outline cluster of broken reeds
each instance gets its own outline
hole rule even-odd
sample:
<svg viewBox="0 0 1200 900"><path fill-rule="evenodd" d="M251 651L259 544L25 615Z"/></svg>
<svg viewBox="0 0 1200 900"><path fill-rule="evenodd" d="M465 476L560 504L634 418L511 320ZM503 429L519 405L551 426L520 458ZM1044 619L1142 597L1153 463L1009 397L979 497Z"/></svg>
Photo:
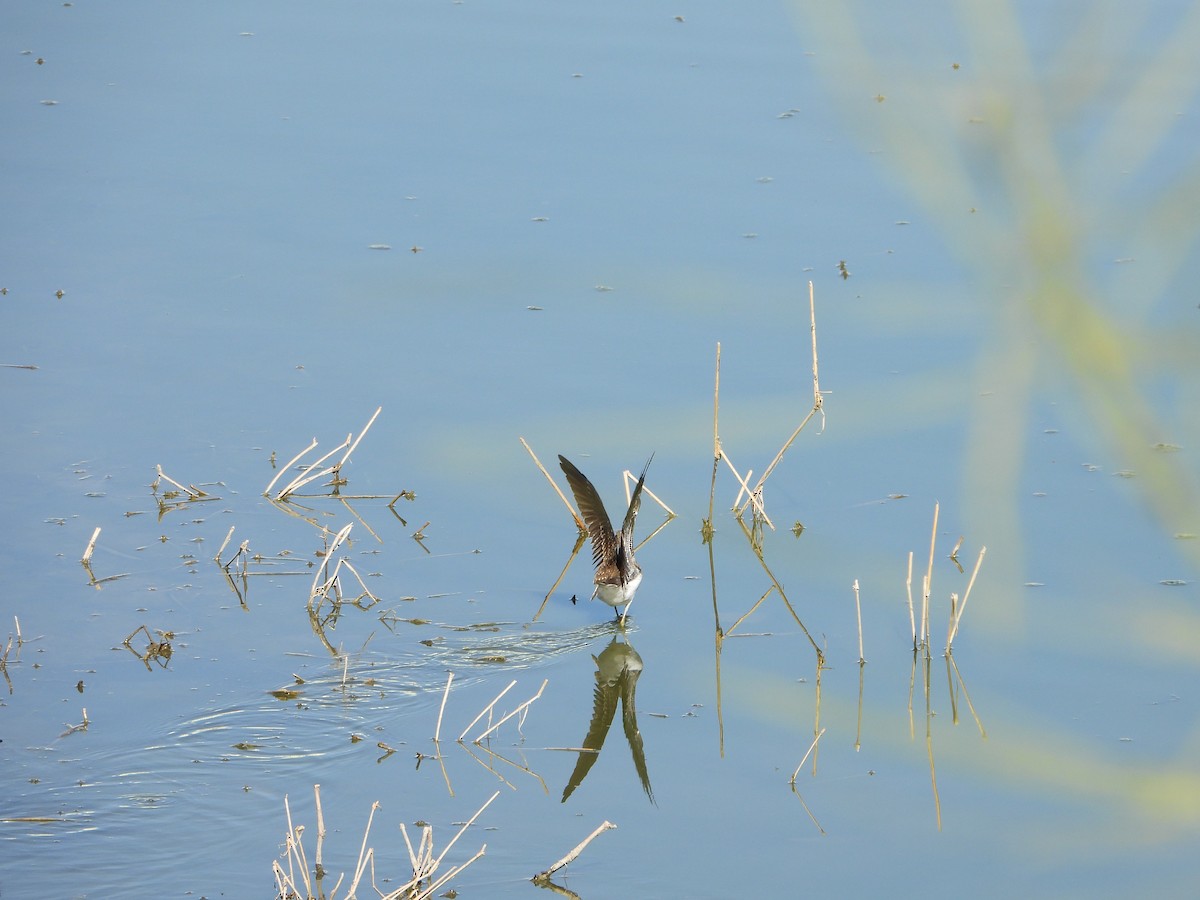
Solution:
<svg viewBox="0 0 1200 900"><path fill-rule="evenodd" d="M412 875L403 885L385 892L377 884L375 849L369 845L371 826L380 804L377 800L371 807L355 864L341 900L353 900L368 880L372 889L385 900L423 900L436 896L448 883L485 854L486 844L464 862L442 870L442 864L457 841L499 795L497 790L458 830L435 857L434 827L423 823L415 849L404 822L399 825L408 853ZM325 821L321 804L320 785L313 785L317 834L313 857L310 861L303 842L305 828L294 824L288 797L284 798L287 829L282 861L273 860L272 867L279 896L285 900L310 900L317 897L335 900L347 875L343 872L329 889L323 884L329 877L324 860ZM463 747L468 734L484 719L486 727L470 741L475 747L483 749L496 759L504 759L483 744L506 723L516 719L518 727L546 687L546 680L535 694L495 720L497 703L516 685L515 679L480 711L461 732L456 742ZM596 830L564 857L532 877L533 881L554 888L549 876L575 859L598 834L616 826L606 820ZM435 753L431 756L441 764L450 795L454 796L441 750L440 734L454 675L449 673L432 738ZM490 771L497 771L479 760L468 748L467 752ZM396 751L381 742L380 746L390 754ZM418 764L430 755L418 753ZM512 785L496 773L505 784Z"/></svg>
<svg viewBox="0 0 1200 900"><path fill-rule="evenodd" d="M816 416L820 415L824 427L824 394L820 389L814 288L809 282L809 299L813 402L811 408L787 438L755 483L753 469L739 470L722 441L719 424L720 404L721 344L716 346L713 411L713 461L707 517L701 521L701 536L708 550L710 579L715 626L715 655L716 701L720 754L724 754L724 726L721 677L721 657L725 639L738 634L738 629L775 593L810 644L815 655L818 691L825 654L804 623L780 581L766 561L763 551L764 527L775 530L775 524L768 513L764 497L764 489L767 481L801 433ZM769 583L759 598L727 628L723 626L718 601L715 548L715 500L718 474L723 461L737 482L738 491L731 507L731 516L763 570ZM798 535L804 529L798 523L793 532ZM818 720L813 733L820 729Z"/></svg>
<svg viewBox="0 0 1200 900"><path fill-rule="evenodd" d="M940 504L935 503L931 533L928 566L922 582L922 598L919 636L912 595L913 552L909 552L906 582L908 607L914 650L923 649L928 653L931 639L930 624L930 602L932 594L933 565L936 553L937 531ZM957 635L965 608L986 552L986 546L981 546L973 571L961 600L956 592L950 593L950 610L944 654L951 655L953 641ZM961 535L949 557L963 573L957 554L964 540Z"/></svg>
<svg viewBox="0 0 1200 900"><path fill-rule="evenodd" d="M368 846L374 815L381 805L377 800L371 807L355 866L343 900L354 900L368 873L371 889L385 900L423 900L434 897L447 883L486 853L486 843L465 862L451 867L439 875L443 860L461 836L499 795L497 790L459 830L436 857L434 857L433 828L427 824L422 826L420 840L415 851L404 822L399 825L409 853L412 877L400 887L384 892L376 883L374 848ZM304 826L294 826L288 797L283 798L288 825L284 855L285 867L277 860L273 861L272 868L279 896L285 900L310 900L318 897L335 900L346 874L340 873L335 883L328 890L323 883L328 876L323 859L326 830L318 783L314 788L317 834L314 855L311 866L303 842Z"/></svg>
<svg viewBox="0 0 1200 900"><path fill-rule="evenodd" d="M820 386L814 290L810 281L809 298L812 389L812 406L755 481L753 470L742 471L734 463L724 443L719 429L721 349L717 344L713 412L713 460L708 515L701 523L701 535L708 548L715 623L715 656L716 702L720 751L724 752L724 736L721 681L721 658L724 639L745 634L738 630L772 595L776 593L814 651L816 664L813 738L789 783L819 830L821 826L796 789L796 777L808 761L812 760L812 773L816 775L818 744L825 730L821 723L821 689L826 660L826 649L818 645L767 562L763 550L764 530L777 528L765 503L764 486L803 430L819 415L823 431L825 420L824 393ZM723 461L739 486L730 512L769 581L761 596L727 627L723 627L717 600L717 583L714 544L717 476ZM937 529L935 506L934 534L931 539L929 567L924 579L919 634L911 594L912 554L909 558L909 610L913 628L914 682L919 649L923 649L928 664L930 598ZM961 601L957 594L951 594L951 609L945 649L948 671L954 674L965 698L966 693L950 651L958 633L965 608L986 550L982 549ZM859 673L858 722L855 749L861 746L865 668L866 664L861 589L857 578L852 583L857 628ZM952 701L957 722L957 693L953 676L951 680ZM799 521L792 529L797 538L804 530ZM957 546L950 557L957 563ZM930 742L931 773L933 761Z"/></svg>

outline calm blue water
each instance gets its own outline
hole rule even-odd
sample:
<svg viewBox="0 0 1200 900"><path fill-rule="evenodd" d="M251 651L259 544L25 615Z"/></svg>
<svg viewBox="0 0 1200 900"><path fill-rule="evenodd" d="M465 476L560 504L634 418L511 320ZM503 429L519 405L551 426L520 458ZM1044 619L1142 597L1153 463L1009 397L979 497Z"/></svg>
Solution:
<svg viewBox="0 0 1200 900"><path fill-rule="evenodd" d="M447 856L445 866L488 852L453 883L463 896L512 897L606 819L617 824L555 878L581 896L881 895L918 883L935 895L1123 896L1193 892L1200 786L1196 758L1197 317L1193 258L1198 14L1174 3L1138 10L929 5L897 19L857 6L560 6L437 2L401 4L23 5L0 12L3 228L0 232L0 454L9 476L0 495L0 639L15 634L0 690L0 887L2 896L272 896L289 804L314 853L313 783L321 783L329 871L352 869L372 802L379 886L392 890L408 876L399 823L431 822L439 849L496 789L502 793ZM560 802L595 713L595 660L614 638L609 607L585 602L592 581L585 547L535 623L531 621L569 556L576 531L518 437L555 473L558 452L576 461L620 517L622 472L655 455L646 484L679 515L638 554L647 572L625 640L643 661L634 700L652 803L618 713L584 782ZM814 281L826 419L811 422L768 483L764 559L827 660L818 678L814 649L776 594L732 628L773 583L728 512L738 487L721 464L712 563L699 534L710 496L714 349L722 343L720 437L735 465L760 473L812 405L808 281ZM324 453L362 426L384 408L343 472L350 505L319 497L282 511L261 497L277 470L316 437ZM323 535L354 522L346 557L380 601L316 630L306 608ZM918 605L935 501L940 503L927 704L923 663L915 672L904 579L911 551ZM452 740L514 678L492 721L545 688L520 724L507 722L484 750ZM950 592L962 593L982 545L988 550L948 666L942 657ZM215 498L159 513L155 467ZM213 559L230 528L251 554L246 582L229 582ZM442 723L442 764L429 756L448 671L456 673ZM138 628L169 633L172 655L142 661L149 638ZM865 665L861 685L853 581L860 582ZM646 500L637 533L648 535L665 515ZM78 561L96 526L103 528L88 573ZM821 728L815 757L788 783ZM714 640L714 590L725 642Z"/></svg>

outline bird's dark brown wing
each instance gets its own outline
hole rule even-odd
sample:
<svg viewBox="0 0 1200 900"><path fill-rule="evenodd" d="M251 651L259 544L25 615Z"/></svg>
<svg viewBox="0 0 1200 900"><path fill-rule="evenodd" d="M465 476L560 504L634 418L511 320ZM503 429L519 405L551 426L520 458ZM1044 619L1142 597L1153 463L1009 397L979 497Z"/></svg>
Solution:
<svg viewBox="0 0 1200 900"><path fill-rule="evenodd" d="M560 465L566 477L589 533L592 544L594 565L598 565L603 559L611 559L616 551L617 544L610 520L598 493L590 481L565 457L559 455Z"/></svg>

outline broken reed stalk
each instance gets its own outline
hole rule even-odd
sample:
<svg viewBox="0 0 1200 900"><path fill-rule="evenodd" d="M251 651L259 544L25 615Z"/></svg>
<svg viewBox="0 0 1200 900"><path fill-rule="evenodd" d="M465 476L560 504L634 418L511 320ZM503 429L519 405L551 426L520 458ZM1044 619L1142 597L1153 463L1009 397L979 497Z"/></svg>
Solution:
<svg viewBox="0 0 1200 900"><path fill-rule="evenodd" d="M912 595L912 575L913 553L911 550L908 555L908 563L906 583L908 609L910 617L910 624L912 629L913 649L918 649L914 610Z"/></svg>
<svg viewBox="0 0 1200 900"><path fill-rule="evenodd" d="M278 883L281 878L285 879L285 883L293 887L299 887L295 874L297 867L305 887L304 896L309 897L313 896L309 875L309 871L301 838L304 828L297 829L293 824L288 795L285 794L284 800L287 829L286 847L288 867L287 873L283 872L277 860L272 864Z"/></svg>
<svg viewBox="0 0 1200 900"><path fill-rule="evenodd" d="M701 531L706 543L712 539L715 492L715 482L720 460L722 454L718 428L719 412L720 364L721 346L718 340L716 349L714 396L713 437L713 455L714 459L710 485L710 494L707 519L702 523Z"/></svg>
<svg viewBox="0 0 1200 900"><path fill-rule="evenodd" d="M334 576L330 577L326 575L326 579L322 583L321 578L328 572L329 562L338 548L352 530L353 523L349 523L336 534L334 540L327 549L322 563L317 569L310 591L310 602L323 587L327 589L330 583L336 578L337 570L335 569Z"/></svg>
<svg viewBox="0 0 1200 900"><path fill-rule="evenodd" d="M952 642L957 633L966 604L986 553L986 546L982 546L962 600L952 618L952 626L947 640L946 653L950 654Z"/></svg>
<svg viewBox="0 0 1200 900"><path fill-rule="evenodd" d="M324 821L323 812L320 799L320 787L319 783L314 783L315 812L317 821L317 837L314 864L317 872L323 871L323 846L327 831ZM369 819L367 829L364 833L364 844L366 839L366 835L369 831L371 819ZM378 806L378 801L373 806L371 813L372 819L375 810ZM338 884L340 884L342 876L339 875Z"/></svg>
<svg viewBox="0 0 1200 900"><path fill-rule="evenodd" d="M957 592L951 592L950 597L950 613L947 625L947 632L946 647L943 655L949 655L953 636L954 626L958 609L958 604L959 598Z"/></svg>
<svg viewBox="0 0 1200 900"><path fill-rule="evenodd" d="M518 438L539 469L549 482L557 494L567 507L582 535L587 533L586 525L571 503L565 496L545 467L530 446L522 436Z"/></svg>
<svg viewBox="0 0 1200 900"><path fill-rule="evenodd" d="M441 724L444 712L454 675L453 671L449 671L448 678L440 707L436 725L434 739L435 743L439 741Z"/></svg>
<svg viewBox="0 0 1200 900"><path fill-rule="evenodd" d="M473 742L477 744L481 742L488 736L494 732L510 719L526 710L534 702L539 699L548 683L548 679L545 679L538 691L534 696L517 707L477 737Z"/></svg>
<svg viewBox="0 0 1200 900"><path fill-rule="evenodd" d="M459 830L435 860L433 856L432 826L424 825L419 850L414 854L404 823L400 825L408 850L413 870L413 878L394 892L385 894L376 887L377 893L385 900L424 900L433 896L448 882L485 853L486 844L467 862L451 868L436 880L431 880L446 855L466 830L499 795L497 790ZM284 800L288 828L286 844L287 871L276 859L272 865L280 896L315 897L311 876L313 872L323 873L323 840L326 833L320 799L319 785L314 785L318 831L316 858L311 869L302 842L304 827L294 825L287 795ZM362 840L352 883L348 886L346 898L354 898L368 869L374 886L374 849L367 845L375 814L381 804L377 801L372 805ZM343 872L327 895L323 888L320 895L333 898L345 877ZM431 882L422 888L421 883L427 880Z"/></svg>
<svg viewBox="0 0 1200 900"><path fill-rule="evenodd" d="M374 594L366 585L364 581L352 564L344 558L339 561L339 566L344 566L351 571L360 585L364 594L368 597L375 603L380 602L380 598Z"/></svg>
<svg viewBox="0 0 1200 900"><path fill-rule="evenodd" d="M713 450L714 460L719 459L721 455L721 447L718 426L719 402L720 372L721 345L718 340L716 347L715 377L714 394L713 439Z"/></svg>
<svg viewBox="0 0 1200 900"><path fill-rule="evenodd" d="M496 791L475 813L468 821L464 823L456 834L446 846L434 862L434 870L440 864L445 856L457 841L491 803L499 796L500 792Z"/></svg>
<svg viewBox="0 0 1200 900"><path fill-rule="evenodd" d="M794 786L799 772L804 766L807 760L815 748L819 740L826 730L822 727L814 738L807 751L792 775L789 783Z"/></svg>
<svg viewBox="0 0 1200 900"><path fill-rule="evenodd" d="M305 466L304 471L300 473L277 494L275 499L282 501L296 491L310 483L334 471L333 466L323 469L319 468L325 461L350 444L352 435L348 434L343 442L312 463Z"/></svg>
<svg viewBox="0 0 1200 900"><path fill-rule="evenodd" d="M613 823L606 820L569 853L545 870L536 874L531 880L535 882L547 881L553 873L569 864L577 858L591 841L603 832L618 827Z"/></svg>
<svg viewBox="0 0 1200 900"><path fill-rule="evenodd" d="M862 627L861 607L860 598L859 583L856 578L853 583L853 588L856 605L857 622L858 632L859 659L860 665L866 662L864 655Z"/></svg>
<svg viewBox="0 0 1200 900"><path fill-rule="evenodd" d="M300 488L328 474L334 474L335 478L382 411L382 407L378 407L355 440L352 433L347 435L343 442L308 466L274 496L274 500L283 501ZM319 445L314 437L309 446L295 457L285 466L280 469L264 491L264 495L270 497L272 490L284 473L289 471L302 457ZM320 468L326 461L344 448L345 452L337 463L324 469Z"/></svg>
<svg viewBox="0 0 1200 900"><path fill-rule="evenodd" d="M358 885L366 871L368 865L372 863L374 855L373 848L369 848L367 844L375 813L380 807L379 801L375 801L372 805L370 810L367 824L364 830L362 841L353 879L348 889L347 897L355 897ZM318 857L316 861L318 867L322 867L320 859L320 843L324 834L322 815L318 808ZM339 875L338 883L339 885L345 873ZM332 898L337 885L329 894Z"/></svg>
<svg viewBox="0 0 1200 900"><path fill-rule="evenodd" d="M158 477L168 482L187 495L192 499L196 499L200 497L207 496L205 492L193 486L185 486L171 478L164 473L160 464L155 466Z"/></svg>
<svg viewBox="0 0 1200 900"><path fill-rule="evenodd" d="M311 441L310 445L299 453L291 460L285 466L281 467L275 476L264 491L264 496L270 496L272 490L281 477L287 472L303 457L318 446L318 440L314 437Z"/></svg>
<svg viewBox="0 0 1200 900"><path fill-rule="evenodd" d="M361 442L380 414L383 406L379 406L375 411L351 446L346 451L342 458L333 468L338 471L347 461L354 451Z"/></svg>
<svg viewBox="0 0 1200 900"><path fill-rule="evenodd" d="M931 533L929 560L923 588L923 596L921 638L922 643L926 643L929 639L929 603L932 586L932 573L936 543L938 517L941 504L935 501L935 505Z"/></svg>
<svg viewBox="0 0 1200 900"><path fill-rule="evenodd" d="M235 531L235 526L231 525L223 542L217 552L214 558L214 561L219 564L221 563L221 556L228 545Z"/></svg>
<svg viewBox="0 0 1200 900"><path fill-rule="evenodd" d="M85 564L89 563L94 551L95 546L102 529L99 525L94 530L92 536L87 544L80 562Z"/></svg>
<svg viewBox="0 0 1200 900"><path fill-rule="evenodd" d="M518 682L514 679L486 706L482 709L476 717L463 731L458 737L457 741L461 742L465 736L476 723L493 708L498 701Z"/></svg>
<svg viewBox="0 0 1200 900"><path fill-rule="evenodd" d="M740 474L725 451L722 450L721 456L740 484L740 489L733 505L733 510L738 517L745 512L745 504L741 504L743 494L748 495L747 503L752 504L757 512L774 531L775 527L766 513L762 500L761 490L750 488L748 482L754 471L749 470L744 477Z"/></svg>
<svg viewBox="0 0 1200 900"><path fill-rule="evenodd" d="M813 283L809 281L810 315L810 328L812 351L812 365L814 402L812 408L778 452L776 456L763 472L750 495L752 499L755 494L760 494L763 486L794 441L816 413L821 412L824 422L823 399L819 386L819 372L815 315L815 297ZM738 510L739 516L745 509L744 503Z"/></svg>
<svg viewBox="0 0 1200 900"><path fill-rule="evenodd" d="M672 509L647 487L643 484L643 493L653 500L667 513L670 518L674 518L678 516ZM627 469L624 474L628 478L636 482L636 477ZM629 487L627 481L626 486L627 494L629 491Z"/></svg>

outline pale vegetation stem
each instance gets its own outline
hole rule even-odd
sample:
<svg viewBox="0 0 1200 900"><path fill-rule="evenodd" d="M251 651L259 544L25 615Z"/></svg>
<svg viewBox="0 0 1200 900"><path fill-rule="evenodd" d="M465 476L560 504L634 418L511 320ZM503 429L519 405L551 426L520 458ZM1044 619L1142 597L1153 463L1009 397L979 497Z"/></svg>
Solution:
<svg viewBox="0 0 1200 900"><path fill-rule="evenodd" d="M534 876L532 880L537 881L546 880L555 872L569 864L577 858L592 840L605 831L616 828L616 825L606 820L599 826L578 845L565 856L545 870Z"/></svg>

